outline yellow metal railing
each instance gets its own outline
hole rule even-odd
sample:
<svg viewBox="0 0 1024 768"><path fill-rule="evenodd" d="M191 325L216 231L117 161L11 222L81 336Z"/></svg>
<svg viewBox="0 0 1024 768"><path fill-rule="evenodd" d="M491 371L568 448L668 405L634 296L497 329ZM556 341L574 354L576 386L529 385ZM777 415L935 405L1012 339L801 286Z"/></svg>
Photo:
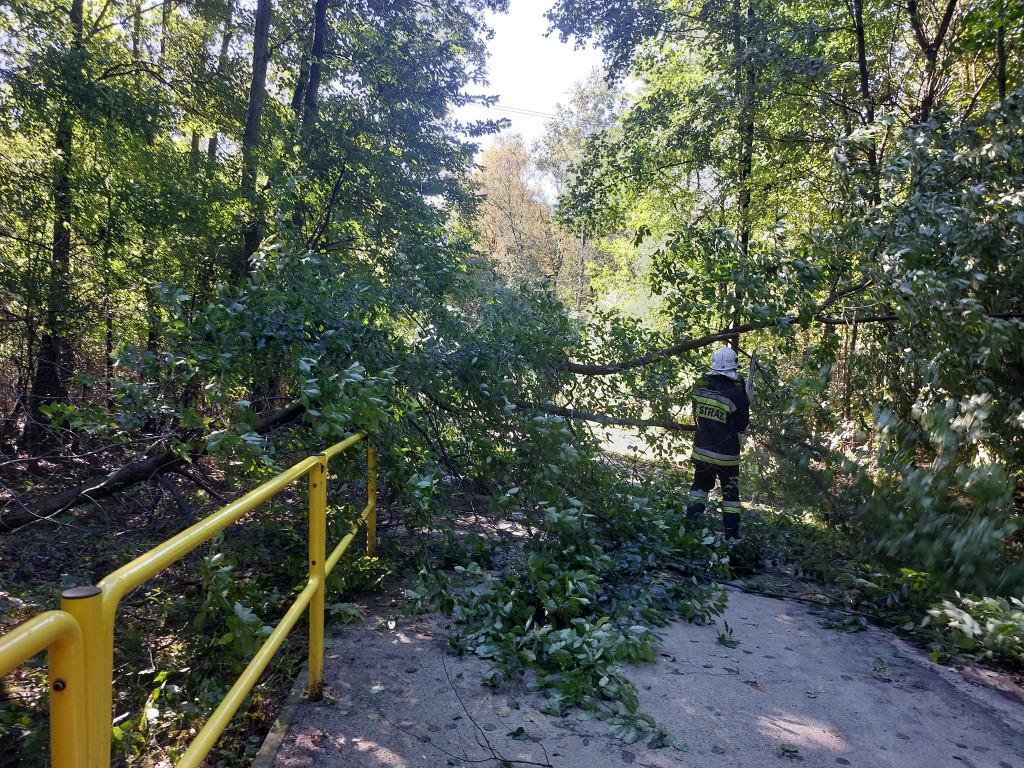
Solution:
<svg viewBox="0 0 1024 768"><path fill-rule="evenodd" d="M83 768L86 705L85 698L82 635L78 624L72 616L63 611L48 611L25 622L0 638L0 677L5 676L22 663L43 650L48 650L49 673L51 734L63 734L60 738L51 736L51 765L55 768Z"/></svg>
<svg viewBox="0 0 1024 768"><path fill-rule="evenodd" d="M367 446L368 499L359 520L330 554L326 554L327 461L366 437L360 432L301 462L102 579L96 586L77 587L64 592L60 611L49 611L23 623L0 639L0 677L43 650L48 648L51 695L51 754L53 768L109 768L112 723L114 626L119 602L127 594L305 475L309 486L309 574L307 584L180 759L176 766L194 768L200 765L307 606L309 607L309 697L318 700L322 691L325 589L326 578L357 534L361 521L367 524L367 554L375 554L376 528L376 465L373 447Z"/></svg>

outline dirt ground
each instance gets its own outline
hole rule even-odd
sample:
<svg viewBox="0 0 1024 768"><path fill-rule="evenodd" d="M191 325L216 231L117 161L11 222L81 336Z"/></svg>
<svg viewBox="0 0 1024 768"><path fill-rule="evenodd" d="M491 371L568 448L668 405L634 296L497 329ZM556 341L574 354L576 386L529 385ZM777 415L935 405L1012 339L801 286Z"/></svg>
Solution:
<svg viewBox="0 0 1024 768"><path fill-rule="evenodd" d="M1024 768L1024 692L1003 675L972 667L959 671L943 667L886 632L874 629L847 635L821 626L805 605L731 590L725 617L740 644L731 649L716 642L723 623L699 626L678 622L663 629L656 662L629 669L638 687L642 708L687 743L687 751L628 745L608 735L604 723L571 715L561 719L542 714L543 698L518 682L493 690L479 684L489 665L476 657L449 655L447 638L457 630L444 615L403 616L398 601L369 606L366 623L339 627L325 655L325 701L285 709L292 722L283 737L269 737L261 762L268 767L432 768L436 766L554 766L561 768L708 766L727 768L788 765L935 768L946 766Z"/></svg>

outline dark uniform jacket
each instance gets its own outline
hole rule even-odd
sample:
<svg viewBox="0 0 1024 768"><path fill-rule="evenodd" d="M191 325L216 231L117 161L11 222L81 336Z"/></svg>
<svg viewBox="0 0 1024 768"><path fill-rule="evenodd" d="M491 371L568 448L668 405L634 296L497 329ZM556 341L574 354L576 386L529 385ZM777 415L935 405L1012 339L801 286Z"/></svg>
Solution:
<svg viewBox="0 0 1024 768"><path fill-rule="evenodd" d="M742 378L734 380L724 376L711 374L706 376L696 384L693 396L693 412L697 429L691 459L721 466L738 466L740 458L739 433L745 430L749 422L749 401L745 391L745 383Z"/></svg>

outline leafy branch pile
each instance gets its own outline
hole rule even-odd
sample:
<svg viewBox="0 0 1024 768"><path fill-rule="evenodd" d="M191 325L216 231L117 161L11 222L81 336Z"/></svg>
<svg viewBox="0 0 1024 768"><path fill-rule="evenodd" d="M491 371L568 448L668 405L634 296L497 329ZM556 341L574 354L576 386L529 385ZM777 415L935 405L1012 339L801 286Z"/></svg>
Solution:
<svg viewBox="0 0 1024 768"><path fill-rule="evenodd" d="M600 462L593 453L595 445L578 439L559 416L532 419L541 426L522 447L549 460L555 454L562 460L525 472L518 465L509 466L491 482L509 490L492 498L492 505L515 524L516 534L488 547L486 560L464 558L454 577L441 570L423 571L420 583L408 593L414 600L454 612L463 628L451 644L457 652L472 652L493 664L483 683L494 686L524 676L530 689L543 692L548 713L562 717L576 710L580 719L598 718L607 722L611 733L629 743L640 741L653 748L671 745L684 750L685 745L638 708L637 692L624 673L626 665L655 661L656 628L676 618L703 623L722 613L726 599L723 590L691 577L693 573L726 572L727 552L721 539L704 529L685 526L685 497L679 490L681 479L650 478L636 485L623 482L614 468ZM556 483L544 474L557 474Z"/></svg>
<svg viewBox="0 0 1024 768"><path fill-rule="evenodd" d="M1006 660L1020 669L1024 669L1024 601L1016 598L1003 599L990 597L978 598L957 594L955 603L949 600L943 600L941 605L930 610L929 615L952 631L959 647L984 659Z"/></svg>

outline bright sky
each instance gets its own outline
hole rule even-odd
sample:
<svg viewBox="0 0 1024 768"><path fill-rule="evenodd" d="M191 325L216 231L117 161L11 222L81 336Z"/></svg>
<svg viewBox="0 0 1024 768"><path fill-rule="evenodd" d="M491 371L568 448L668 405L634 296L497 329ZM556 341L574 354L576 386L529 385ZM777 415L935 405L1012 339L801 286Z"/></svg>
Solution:
<svg viewBox="0 0 1024 768"><path fill-rule="evenodd" d="M489 109L476 105L464 107L456 112L458 119L465 121L471 120L509 118L512 124L506 133L515 132L522 134L527 149L544 134L545 124L554 116L556 104L568 102L567 92L576 82L586 80L592 68L601 66L601 52L588 47L576 51L571 43L562 44L555 33L545 38L548 22L544 14L553 4L553 0L511 0L508 15L489 15L489 24L496 32L489 44L491 54L488 64L490 85L483 92L500 96L498 106ZM483 137L481 144L485 149L494 137Z"/></svg>

